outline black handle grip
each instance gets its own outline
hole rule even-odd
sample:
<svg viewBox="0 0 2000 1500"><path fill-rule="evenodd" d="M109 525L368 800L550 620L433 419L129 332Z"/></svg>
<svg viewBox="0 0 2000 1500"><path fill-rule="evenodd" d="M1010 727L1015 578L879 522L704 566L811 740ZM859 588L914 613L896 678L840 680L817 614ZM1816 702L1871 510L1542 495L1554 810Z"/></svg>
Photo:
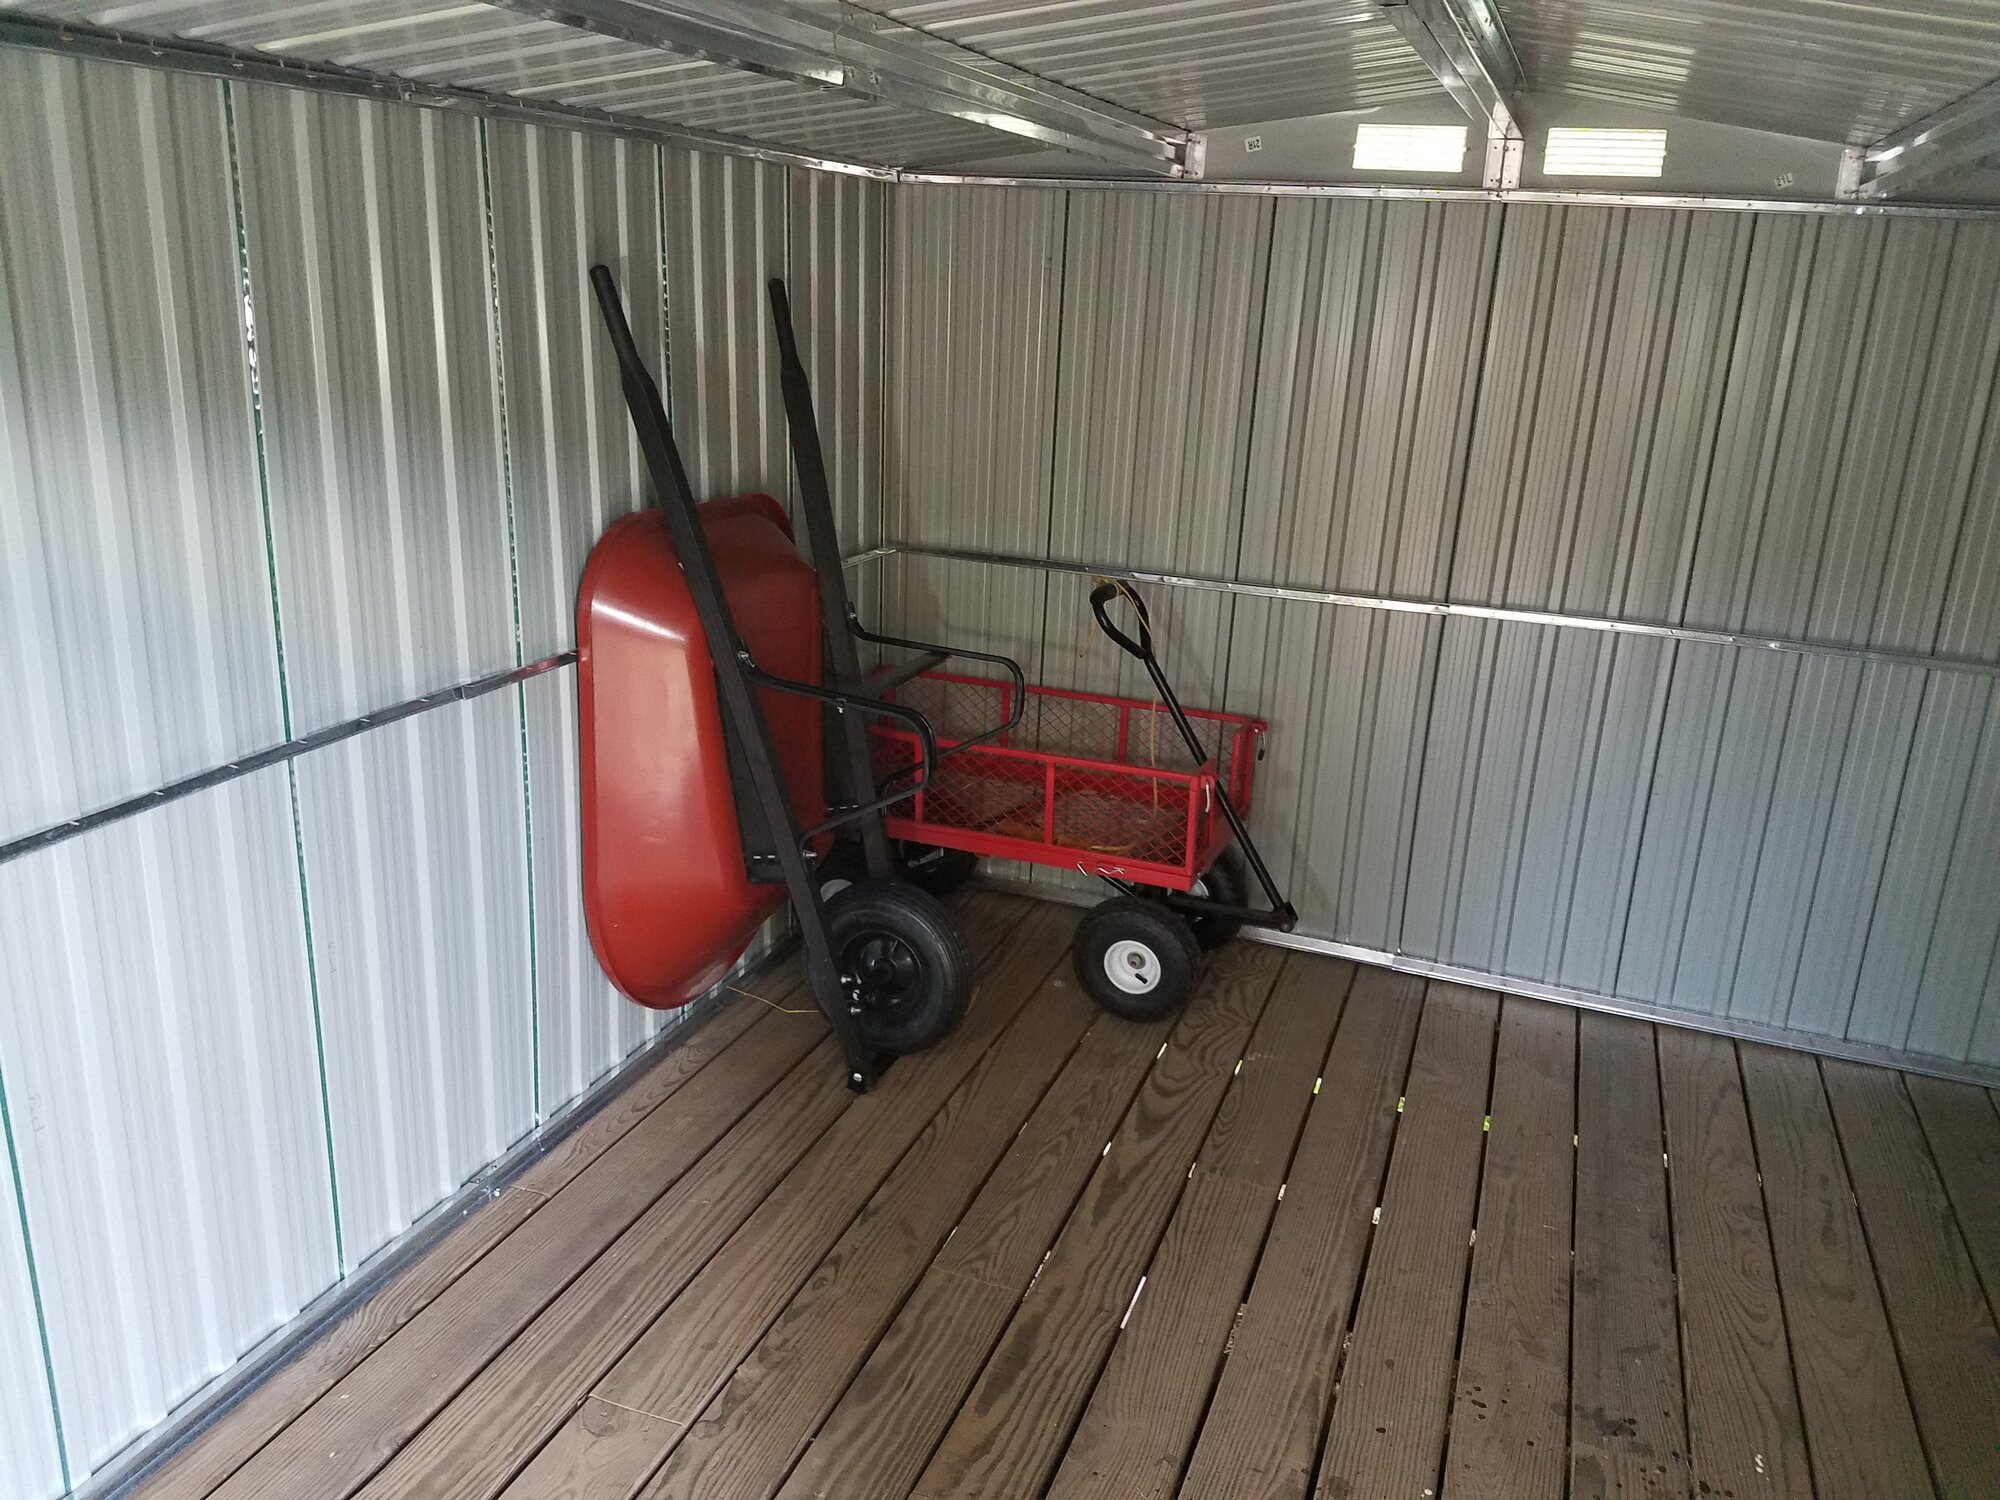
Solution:
<svg viewBox="0 0 2000 1500"><path fill-rule="evenodd" d="M1115 643L1130 655L1142 661L1150 661L1154 655L1149 613L1141 598L1131 586L1114 581L1098 584L1089 597L1089 602L1100 629ZM1105 607L1112 598L1123 595L1131 603L1138 621L1139 638L1136 642L1112 623Z"/></svg>

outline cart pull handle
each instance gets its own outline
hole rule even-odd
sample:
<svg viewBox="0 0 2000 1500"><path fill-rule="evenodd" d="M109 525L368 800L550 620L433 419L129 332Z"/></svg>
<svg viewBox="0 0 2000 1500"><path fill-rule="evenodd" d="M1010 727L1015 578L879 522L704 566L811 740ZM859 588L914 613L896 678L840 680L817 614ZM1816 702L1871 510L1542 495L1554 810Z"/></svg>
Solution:
<svg viewBox="0 0 2000 1500"><path fill-rule="evenodd" d="M1149 611L1135 589L1121 581L1111 580L1100 583L1089 596L1089 603L1100 629L1116 644L1128 654L1142 661L1150 661L1154 653ZM1105 607L1112 599L1121 596L1125 597L1132 607L1138 622L1139 639L1135 641L1112 623Z"/></svg>

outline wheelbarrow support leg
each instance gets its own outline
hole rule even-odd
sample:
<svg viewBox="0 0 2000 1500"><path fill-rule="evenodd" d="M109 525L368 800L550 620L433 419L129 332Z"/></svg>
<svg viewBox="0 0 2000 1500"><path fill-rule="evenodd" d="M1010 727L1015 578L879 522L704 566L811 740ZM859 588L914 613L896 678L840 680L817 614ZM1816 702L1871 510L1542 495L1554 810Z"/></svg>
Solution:
<svg viewBox="0 0 2000 1500"><path fill-rule="evenodd" d="M801 926L807 984L841 1046L850 1087L865 1092L878 1078L881 1065L864 1042L833 948L828 920L789 801L775 747L750 675L755 664L735 629L657 387L636 348L615 283L607 267L593 266L590 278L620 366L622 388L644 458L710 648L721 704L732 733L732 752L742 759L735 772L748 781Z"/></svg>

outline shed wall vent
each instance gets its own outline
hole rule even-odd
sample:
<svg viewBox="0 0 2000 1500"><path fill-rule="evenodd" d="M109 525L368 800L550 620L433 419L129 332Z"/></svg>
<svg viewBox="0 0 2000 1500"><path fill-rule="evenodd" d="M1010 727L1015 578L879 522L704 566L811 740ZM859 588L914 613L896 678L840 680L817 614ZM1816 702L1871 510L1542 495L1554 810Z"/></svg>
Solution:
<svg viewBox="0 0 2000 1500"><path fill-rule="evenodd" d="M1463 126L1442 126L1363 123L1357 127L1353 159L1355 170L1376 171L1457 174L1464 170L1467 131Z"/></svg>
<svg viewBox="0 0 2000 1500"><path fill-rule="evenodd" d="M1662 175L1666 148L1666 130L1656 129L1631 129L1584 127L1554 127L1548 132L1543 169L1552 176L1656 178Z"/></svg>

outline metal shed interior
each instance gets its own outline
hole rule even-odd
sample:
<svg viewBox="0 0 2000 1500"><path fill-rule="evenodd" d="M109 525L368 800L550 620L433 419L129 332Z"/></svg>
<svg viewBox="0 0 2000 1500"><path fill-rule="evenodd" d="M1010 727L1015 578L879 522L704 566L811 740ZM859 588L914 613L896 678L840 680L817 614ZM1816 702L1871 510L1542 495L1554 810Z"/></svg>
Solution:
<svg viewBox="0 0 2000 1500"><path fill-rule="evenodd" d="M675 1020L624 1003L593 962L579 892L573 598L588 547L645 489L583 271L615 267L701 495L795 491L762 285L784 274L800 309L854 590L882 626L1012 653L1045 684L1144 694L1132 664L1085 643L1094 576L1148 588L1186 696L1273 721L1258 823L1303 915L1294 944L1329 959L1974 1085L1993 1143L2000 1068L2000 4L1993 0L593 0L0 3L0 697L0 1126L0 1496L136 1493L163 1459L676 1047ZM1437 170L1355 164L1363 129L1442 130ZM1664 132L1645 177L1556 162L1608 131ZM1085 881L999 870L1018 892L1078 900ZM1957 1199L1990 1321L1993 1250Z"/></svg>

